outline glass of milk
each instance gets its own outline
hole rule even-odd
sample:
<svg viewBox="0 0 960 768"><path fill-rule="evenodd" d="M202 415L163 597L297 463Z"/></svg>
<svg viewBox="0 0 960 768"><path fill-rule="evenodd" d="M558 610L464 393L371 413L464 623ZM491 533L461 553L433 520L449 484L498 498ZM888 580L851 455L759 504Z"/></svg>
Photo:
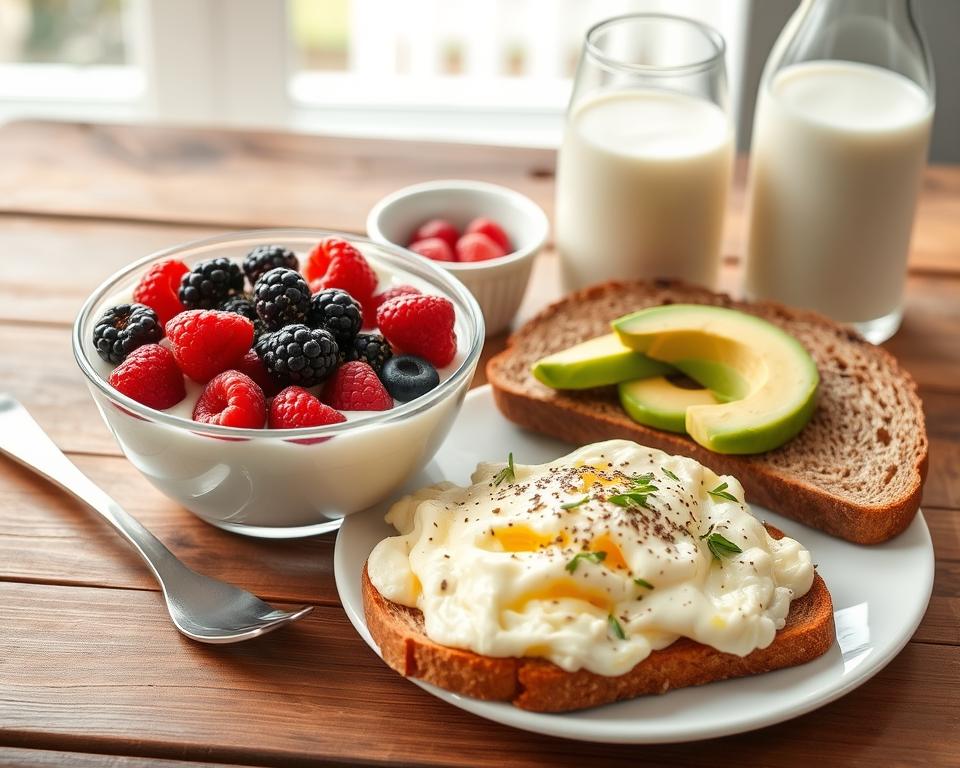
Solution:
<svg viewBox="0 0 960 768"><path fill-rule="evenodd" d="M715 285L720 259L721 236L733 158L734 134L729 114L723 38L714 29L689 19L655 14L634 14L602 21L588 31L575 80L558 165L555 229L565 288L573 289L610 279L677 277L708 287Z"/></svg>
<svg viewBox="0 0 960 768"><path fill-rule="evenodd" d="M766 65L759 90L754 128L750 181L751 194L746 288L748 295L813 309L855 327L876 344L892 336L900 324L908 252L916 203L925 161L934 109L934 81L929 55L914 17L910 0L804 0L781 34Z"/></svg>

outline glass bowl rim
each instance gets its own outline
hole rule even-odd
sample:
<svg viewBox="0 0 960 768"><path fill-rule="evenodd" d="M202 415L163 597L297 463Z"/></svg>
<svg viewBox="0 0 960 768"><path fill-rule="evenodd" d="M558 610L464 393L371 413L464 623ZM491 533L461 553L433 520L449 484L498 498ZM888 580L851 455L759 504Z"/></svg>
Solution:
<svg viewBox="0 0 960 768"><path fill-rule="evenodd" d="M623 14L599 21L587 30L584 40L585 53L610 70L654 76L675 76L705 71L716 65L718 61L725 65L726 42L720 32L710 25L692 18L666 13L645 12ZM713 54L701 60L682 64L664 65L636 64L610 57L597 46L595 38L607 28L623 22L639 20L680 22L681 24L698 29L714 47Z"/></svg>
<svg viewBox="0 0 960 768"><path fill-rule="evenodd" d="M84 302L73 324L72 345L75 360L90 384L111 401L138 416L150 421L212 437L242 439L299 439L331 436L400 421L426 410L457 390L467 375L472 375L482 351L485 333L482 313L475 299L466 287L450 274L404 249L350 233L324 229L304 228L264 228L234 231L184 242L149 254L116 271L101 283ZM248 429L208 424L167 413L142 404L115 390L90 363L83 337L83 329L94 307L121 281L152 263L181 254L185 251L214 246L227 246L235 241L260 240L250 246L276 240L304 238L318 241L326 237L336 237L376 248L391 266L432 283L452 300L457 310L465 313L464 322L472 335L464 358L453 373L427 394L369 418L327 425L289 429Z"/></svg>

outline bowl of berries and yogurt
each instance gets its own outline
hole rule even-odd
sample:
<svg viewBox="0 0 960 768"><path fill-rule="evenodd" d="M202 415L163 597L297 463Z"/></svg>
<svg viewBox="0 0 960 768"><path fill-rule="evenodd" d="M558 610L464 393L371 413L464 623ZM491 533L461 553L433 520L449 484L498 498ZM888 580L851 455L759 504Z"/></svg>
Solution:
<svg viewBox="0 0 960 768"><path fill-rule="evenodd" d="M475 300L460 283L428 261L402 249L335 232L278 229L233 233L178 246L142 259L112 276L89 297L74 323L73 351L101 414L126 456L158 490L216 526L253 536L284 538L317 534L337 528L343 516L381 502L428 463L457 415L478 362L484 335L483 319Z"/></svg>

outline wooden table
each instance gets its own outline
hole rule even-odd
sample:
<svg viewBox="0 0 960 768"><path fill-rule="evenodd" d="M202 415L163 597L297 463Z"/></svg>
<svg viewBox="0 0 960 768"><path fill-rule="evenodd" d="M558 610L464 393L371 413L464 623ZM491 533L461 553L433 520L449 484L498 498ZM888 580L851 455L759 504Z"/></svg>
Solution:
<svg viewBox="0 0 960 768"><path fill-rule="evenodd" d="M121 455L97 414L70 353L68 329L84 296L115 269L160 247L234 228L299 224L362 232L366 212L380 196L402 185L438 177L479 178L510 185L552 210L554 153L514 149L333 139L280 134L23 122L0 128L0 388L19 397L77 465L151 528L188 564L280 603L308 602L318 606L310 617L289 629L240 646L208 647L185 640L169 624L154 583L131 551L94 517L22 468L0 459L0 762L30 765L141 766L186 760L202 764L293 765L324 761L374 764L595 765L599 764L796 765L809 763L853 765L960 765L960 225L960 167L928 170L914 240L903 330L887 345L920 382L932 446L923 508L937 548L936 584L926 619L900 656L870 682L830 706L779 726L711 742L651 747L593 745L537 736L493 724L442 703L386 668L355 634L338 603L332 572L333 536L287 542L262 542L222 533L160 496ZM548 252L540 260L522 312L527 315L557 294L555 258ZM742 166L728 226L726 253L742 253ZM725 278L735 285L736 257L730 257ZM499 337L488 342L488 352L503 346Z"/></svg>

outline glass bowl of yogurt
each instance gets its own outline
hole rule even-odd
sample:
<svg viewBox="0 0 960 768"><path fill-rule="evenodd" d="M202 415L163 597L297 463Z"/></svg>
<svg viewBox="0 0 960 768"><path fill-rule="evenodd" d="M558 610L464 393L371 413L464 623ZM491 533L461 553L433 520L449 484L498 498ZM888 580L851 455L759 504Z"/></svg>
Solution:
<svg viewBox="0 0 960 768"><path fill-rule="evenodd" d="M74 354L102 417L128 459L161 492L211 524L233 532L265 538L294 538L336 530L344 516L380 503L429 462L456 418L478 363L484 339L484 320L476 300L459 281L426 260L401 248L342 233L307 229L270 229L227 234L184 244L147 256L109 277L85 302L75 322L72 341ZM310 249L326 236L346 239L361 251L378 275L380 292L399 284L413 285L424 293L443 296L453 302L458 351L450 364L438 370L441 384L424 395L385 411L345 412L346 422L298 429L240 429L192 421L192 410L202 387L187 380L187 398L171 408L160 412L119 393L107 382L113 366L99 358L93 345L92 328L107 308L131 301L133 290L143 273L158 261L177 258L191 267L198 261L225 256L239 263L252 248L263 244L280 245L295 251L303 264Z"/></svg>

